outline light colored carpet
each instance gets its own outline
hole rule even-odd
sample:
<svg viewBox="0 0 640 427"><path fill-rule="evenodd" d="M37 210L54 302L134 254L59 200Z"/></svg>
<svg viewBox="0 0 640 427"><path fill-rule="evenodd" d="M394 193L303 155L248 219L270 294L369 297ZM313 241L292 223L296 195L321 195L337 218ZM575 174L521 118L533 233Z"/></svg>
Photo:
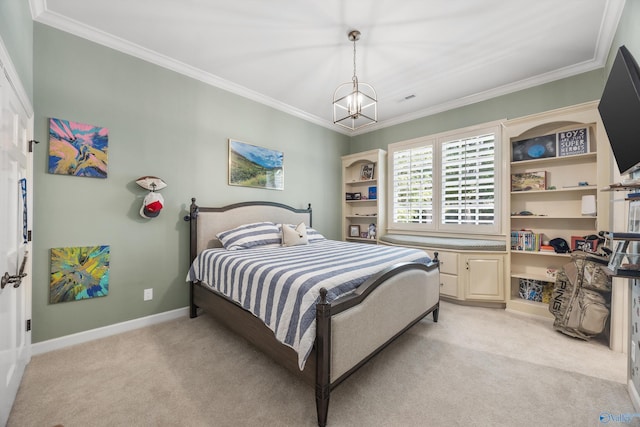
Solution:
<svg viewBox="0 0 640 427"><path fill-rule="evenodd" d="M583 342L553 331L549 321L499 310L442 303L440 321L434 324L430 315L331 393L328 426L600 426L600 413L633 414L634 410L626 389L626 357L597 342ZM8 426L163 426L316 426L314 391L204 314L196 319L180 319L32 357L9 420ZM630 425L640 425L640 418L632 418Z"/></svg>

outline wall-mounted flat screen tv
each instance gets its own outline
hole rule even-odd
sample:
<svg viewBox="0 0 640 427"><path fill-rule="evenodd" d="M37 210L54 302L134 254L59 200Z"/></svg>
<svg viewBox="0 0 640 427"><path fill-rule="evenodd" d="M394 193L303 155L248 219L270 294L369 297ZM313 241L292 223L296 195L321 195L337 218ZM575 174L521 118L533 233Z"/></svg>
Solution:
<svg viewBox="0 0 640 427"><path fill-rule="evenodd" d="M640 169L640 69L634 58L625 46L621 46L618 50L601 98L598 108L603 123L619 170L622 175L628 174Z"/></svg>

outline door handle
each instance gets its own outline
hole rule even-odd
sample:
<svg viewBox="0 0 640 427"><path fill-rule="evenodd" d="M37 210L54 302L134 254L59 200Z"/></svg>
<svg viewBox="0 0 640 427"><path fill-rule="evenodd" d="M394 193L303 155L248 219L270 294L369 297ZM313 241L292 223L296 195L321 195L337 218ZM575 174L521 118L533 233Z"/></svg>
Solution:
<svg viewBox="0 0 640 427"><path fill-rule="evenodd" d="M13 288L18 288L20 285L23 278L27 276L27 273L23 273L25 268L28 255L28 251L25 251L21 265L19 271L17 275L10 275L6 271L0 279L0 289L4 289L8 284L13 284Z"/></svg>

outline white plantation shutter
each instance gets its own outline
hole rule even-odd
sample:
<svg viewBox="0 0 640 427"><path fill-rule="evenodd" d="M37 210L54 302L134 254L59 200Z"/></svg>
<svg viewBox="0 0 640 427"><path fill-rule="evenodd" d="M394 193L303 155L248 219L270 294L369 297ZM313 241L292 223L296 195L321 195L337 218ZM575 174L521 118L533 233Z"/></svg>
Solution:
<svg viewBox="0 0 640 427"><path fill-rule="evenodd" d="M441 150L441 196L442 224L494 224L495 218L495 134L487 134L480 136L456 140L443 143Z"/></svg>
<svg viewBox="0 0 640 427"><path fill-rule="evenodd" d="M500 167L501 130L499 121L487 124L396 143L389 145L389 186L391 193L388 210L390 220L388 226L391 230L448 232L478 234L500 233Z"/></svg>
<svg viewBox="0 0 640 427"><path fill-rule="evenodd" d="M397 223L424 223L429 224L433 222L433 144L396 151L392 153L393 159L393 169L392 222Z"/></svg>

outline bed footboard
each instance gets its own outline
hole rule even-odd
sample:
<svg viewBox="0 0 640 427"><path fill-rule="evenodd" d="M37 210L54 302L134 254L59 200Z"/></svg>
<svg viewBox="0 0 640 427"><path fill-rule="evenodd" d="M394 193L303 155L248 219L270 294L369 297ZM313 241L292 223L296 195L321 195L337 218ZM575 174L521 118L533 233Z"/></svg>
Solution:
<svg viewBox="0 0 640 427"><path fill-rule="evenodd" d="M384 271L363 284L356 293L330 304L323 300L317 305L316 372L316 394L318 426L326 426L330 390L334 388L364 364L429 313L433 313L433 319L437 323L439 308L439 269L436 261L429 266L413 263L407 263ZM322 289L321 297L326 294Z"/></svg>
<svg viewBox="0 0 640 427"><path fill-rule="evenodd" d="M332 356L331 383L340 383L340 378L348 375L349 371L361 361L367 360L407 329L431 312L437 322L437 311L439 307L439 275L437 270L426 271L419 269L410 269L401 272L383 283L368 297L366 303L332 315Z"/></svg>

